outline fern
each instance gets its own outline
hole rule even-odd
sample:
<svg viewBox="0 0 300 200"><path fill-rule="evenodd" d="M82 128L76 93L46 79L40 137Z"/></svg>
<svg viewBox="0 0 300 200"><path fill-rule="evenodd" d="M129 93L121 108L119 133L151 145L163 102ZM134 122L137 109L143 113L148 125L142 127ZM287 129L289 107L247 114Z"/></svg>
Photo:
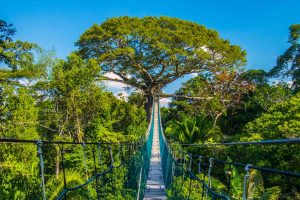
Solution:
<svg viewBox="0 0 300 200"><path fill-rule="evenodd" d="M48 192L48 196L47 194L49 200L53 200L57 198L64 189L63 175L61 173L57 180L54 176L48 181L47 182L46 187ZM67 187L74 187L82 184L86 181L85 180L80 174L81 173L75 170L67 170L66 173L66 177ZM67 194L68 199L88 199L89 194L89 190L85 188L82 189L74 191L76 192L71 192Z"/></svg>
<svg viewBox="0 0 300 200"><path fill-rule="evenodd" d="M265 191L267 192L264 192L260 199L261 200L278 200L281 192L280 188L277 186L275 187L269 188Z"/></svg>

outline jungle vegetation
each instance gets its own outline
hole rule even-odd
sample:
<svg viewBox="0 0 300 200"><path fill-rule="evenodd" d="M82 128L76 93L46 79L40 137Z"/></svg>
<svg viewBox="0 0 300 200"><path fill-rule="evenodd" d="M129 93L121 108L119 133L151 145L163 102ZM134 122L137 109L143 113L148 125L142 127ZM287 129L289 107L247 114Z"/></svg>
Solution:
<svg viewBox="0 0 300 200"><path fill-rule="evenodd" d="M154 94L162 94L161 89L168 84L188 74L197 73L196 77L190 79L176 91L168 108L161 109L166 136L171 143L201 144L236 141L252 141L300 137L300 96L299 92L300 74L300 24L291 25L289 39L290 47L277 59L277 63L269 73L263 70L245 70L246 52L241 48L220 37L218 32L192 22L166 17L149 17L141 18L120 17L109 19L99 25L96 24L84 32L76 43L78 50L73 52L66 58L56 58L55 52L43 50L37 44L12 39L17 32L14 25L0 19L0 138L25 139L39 139L53 141L92 141L109 142L136 141L143 137L146 131ZM1 144L0 153L0 199L40 199L40 186L37 150L35 145L21 144ZM217 148L184 146L184 150L192 153L261 166L295 172L299 172L300 160L300 145L281 145L237 147L221 147ZM252 184L248 192L251 199L300 199L300 180L262 173L258 171L251 171ZM49 199L55 199L63 189L63 180L61 168L61 155L58 147L52 146L44 149L46 164L45 170L47 194ZM214 187L221 192L225 192L226 178L228 170L232 175L230 198L241 199L242 182L244 173L243 169L220 166L214 173ZM65 154L65 164L68 184L74 186L85 182L85 168L82 163L81 147L68 147L72 154ZM104 81L122 82L135 89L128 98L118 98L106 89ZM122 185L128 172L124 168L112 177L114 181L110 194L115 194L111 199L131 199L131 196L122 196ZM86 199L88 195L95 196L91 188L89 194L85 190L73 195L72 199ZM177 179L172 187L177 187L184 181L183 187L187 187L190 181ZM170 200L187 194L181 194L168 193ZM191 194L194 200L200 192L195 189ZM89 169L92 175L92 161L88 161ZM112 73L119 78L110 78L107 73ZM109 160L109 153L105 153L103 158ZM293 84L288 84L286 80L291 80Z"/></svg>

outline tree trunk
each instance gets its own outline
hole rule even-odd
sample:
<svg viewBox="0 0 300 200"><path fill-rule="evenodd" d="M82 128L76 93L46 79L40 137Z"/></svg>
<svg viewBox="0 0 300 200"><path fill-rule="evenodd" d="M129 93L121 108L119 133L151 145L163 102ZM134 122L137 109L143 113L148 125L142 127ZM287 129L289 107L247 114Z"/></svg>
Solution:
<svg viewBox="0 0 300 200"><path fill-rule="evenodd" d="M146 102L144 107L145 107L147 118L148 123L150 123L151 117L151 112L152 110L154 97L153 94L149 94L147 95L146 96Z"/></svg>
<svg viewBox="0 0 300 200"><path fill-rule="evenodd" d="M217 123L217 121L219 118L223 113L218 113L215 118L214 121L213 127L215 127Z"/></svg>

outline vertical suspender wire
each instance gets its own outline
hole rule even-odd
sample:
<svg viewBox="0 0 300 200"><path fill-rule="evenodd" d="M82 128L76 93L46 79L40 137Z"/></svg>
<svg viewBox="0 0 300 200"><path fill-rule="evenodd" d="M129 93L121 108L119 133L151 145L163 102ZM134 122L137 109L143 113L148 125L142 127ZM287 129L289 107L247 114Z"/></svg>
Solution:
<svg viewBox="0 0 300 200"><path fill-rule="evenodd" d="M202 160L203 156L199 156L198 161L199 159L198 164L198 174L201 181L201 175L202 171L201 168ZM202 184L202 198L203 200L204 192L204 185L205 177L205 173L203 173L204 176Z"/></svg>
<svg viewBox="0 0 300 200"><path fill-rule="evenodd" d="M172 162L171 171L170 186L173 182L174 174L175 173L175 169L174 165L175 161L173 157L171 157Z"/></svg>
<svg viewBox="0 0 300 200"><path fill-rule="evenodd" d="M98 174L97 173L96 157L95 152L96 150L93 148L92 152L93 156L94 170L94 175ZM95 187L97 196L97 199L101 198L99 196L98 178L97 176L96 178L96 183Z"/></svg>
<svg viewBox="0 0 300 200"><path fill-rule="evenodd" d="M188 198L188 200L190 199L191 188L192 184L192 168L193 156L191 153L190 155L189 158L190 156L189 171L189 180L190 178L189 183Z"/></svg>
<svg viewBox="0 0 300 200"><path fill-rule="evenodd" d="M210 189L211 187L211 172L212 168L213 158L211 158L209 159L209 163L208 178L208 185Z"/></svg>
<svg viewBox="0 0 300 200"><path fill-rule="evenodd" d="M203 174L202 187L202 200L205 194L205 181L206 175L205 170L206 172L206 168L204 165L203 170Z"/></svg>
<svg viewBox="0 0 300 200"><path fill-rule="evenodd" d="M123 148L122 144L119 144L118 154L118 158L121 165L122 161L122 149L123 151L122 147Z"/></svg>
<svg viewBox="0 0 300 200"><path fill-rule="evenodd" d="M184 180L184 169L185 159L184 152L182 152L182 162L181 160L182 164L182 167L181 165L182 169L181 172L182 170L182 178L181 191L183 190Z"/></svg>
<svg viewBox="0 0 300 200"><path fill-rule="evenodd" d="M111 163L112 168L114 165L114 160L112 150L112 145L110 145L109 147L109 151Z"/></svg>
<svg viewBox="0 0 300 200"><path fill-rule="evenodd" d="M85 174L87 181L88 179L88 171L87 167L86 154L86 145L83 141L82 146L83 158L83 162L85 170Z"/></svg>
<svg viewBox="0 0 300 200"><path fill-rule="evenodd" d="M141 182L143 167L142 166L144 165L141 165L140 170L139 176L138 187L137 195L136 200L139 200L140 198L140 192ZM142 159L143 161L143 157L142 155Z"/></svg>
<svg viewBox="0 0 300 200"><path fill-rule="evenodd" d="M198 165L198 173L200 176L201 172L201 167L202 157L204 156L199 156L198 160L199 158Z"/></svg>
<svg viewBox="0 0 300 200"><path fill-rule="evenodd" d="M105 169L102 168L102 157L101 148L101 144L102 143L98 142L97 147L98 158L99 168L101 171ZM100 188L98 188L98 191L101 187L102 189L103 184L103 180L100 179ZM103 188L103 197L105 194L105 192ZM100 193L99 195L101 195Z"/></svg>
<svg viewBox="0 0 300 200"><path fill-rule="evenodd" d="M43 200L46 200L45 183L44 172L44 162L42 152L42 147L41 149L42 143L41 139L40 141L39 139L37 142L37 152L39 156L40 166L41 180L42 194Z"/></svg>
<svg viewBox="0 0 300 200"><path fill-rule="evenodd" d="M88 169L87 165L86 152L86 145L83 141L82 145L83 157L83 162L85 170L86 179L88 182ZM88 197L90 200L90 195L89 186L87 186Z"/></svg>
<svg viewBox="0 0 300 200"><path fill-rule="evenodd" d="M209 161L208 177L208 187L211 188L211 172L212 168L213 158L210 158ZM206 200L208 196L208 188L206 191Z"/></svg>
<svg viewBox="0 0 300 200"><path fill-rule="evenodd" d="M64 160L64 156L65 152L64 149L64 145L65 144L61 143L61 146L59 146L61 153L61 158L62 166L63 176L64 186L64 190L67 189L66 176L65 171ZM64 194L64 199L66 200L67 198L66 194Z"/></svg>
<svg viewBox="0 0 300 200"><path fill-rule="evenodd" d="M99 167L101 170L102 162L102 157L101 150L101 146L100 141L97 146L98 154L98 159Z"/></svg>
<svg viewBox="0 0 300 200"><path fill-rule="evenodd" d="M230 164L229 167L229 168L227 172L226 171L227 177L228 180L227 181L227 192L228 196L230 192L231 182L232 168L233 168Z"/></svg>
<svg viewBox="0 0 300 200"><path fill-rule="evenodd" d="M114 191L114 187L113 187L114 185L113 184L114 176L113 178L114 174L114 160L112 148L112 147L111 143L109 147L109 151L111 162L111 167L110 165L111 169L111 181L110 179L111 183L111 187L112 186L111 190L116 198L115 194L117 193L113 192Z"/></svg>
<svg viewBox="0 0 300 200"><path fill-rule="evenodd" d="M168 187L169 173L169 169L168 171L169 165L169 156L168 151L167 149L166 156L166 161L165 166L162 167L164 167L166 171L165 172L165 183L166 189Z"/></svg>

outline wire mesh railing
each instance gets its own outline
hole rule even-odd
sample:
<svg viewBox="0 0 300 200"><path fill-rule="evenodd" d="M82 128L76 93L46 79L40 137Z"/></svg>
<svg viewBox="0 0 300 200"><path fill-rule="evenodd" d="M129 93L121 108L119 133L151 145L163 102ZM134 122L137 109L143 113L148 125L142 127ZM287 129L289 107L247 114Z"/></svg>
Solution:
<svg viewBox="0 0 300 200"><path fill-rule="evenodd" d="M164 177L169 199L252 199L260 192L261 198L267 199L278 193L278 188L275 187L262 190L263 178L268 177L267 182L269 179L276 180L288 180L296 190L294 195L281 195L279 199L297 198L297 192L300 188L299 172L287 171L271 168L239 163L230 160L226 160L226 156L222 153L222 149L218 150L217 146L226 146L235 148L240 146L251 145L296 145L300 142L300 138L246 142L239 142L204 144L177 144L175 143L169 144L164 135L161 120L159 122L160 142ZM211 147L212 155L208 156L206 155L208 151L204 150L201 156L194 151L187 151L187 146L193 149L205 146ZM217 155L221 154L221 160ZM247 150L243 153L247 154ZM215 153L219 150L218 154ZM259 189L262 191L257 191Z"/></svg>
<svg viewBox="0 0 300 200"><path fill-rule="evenodd" d="M0 198L9 199L82 199L142 199L144 194L149 167L153 134L153 121L151 117L146 136L134 142L113 143L101 142L80 142L58 141L32 140L33 139L23 140L8 138L0 138L1 149L0 162L0 172L1 180L0 193L3 194ZM27 152L22 154L18 157L18 152ZM28 190L18 193L14 191Z"/></svg>

